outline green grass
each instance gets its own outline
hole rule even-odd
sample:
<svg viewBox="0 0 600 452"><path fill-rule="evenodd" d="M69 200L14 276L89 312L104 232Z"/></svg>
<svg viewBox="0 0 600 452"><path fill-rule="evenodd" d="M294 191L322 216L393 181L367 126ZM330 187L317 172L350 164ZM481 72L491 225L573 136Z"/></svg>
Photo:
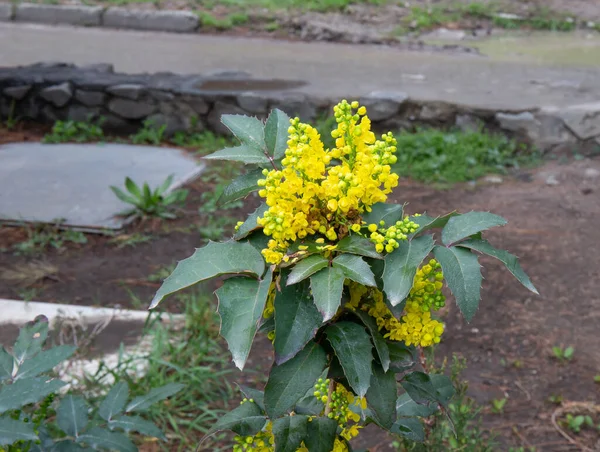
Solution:
<svg viewBox="0 0 600 452"><path fill-rule="evenodd" d="M35 255L40 254L49 249L55 249L61 251L63 247L69 243L78 244L83 244L87 243L87 239L84 233L77 231L60 229L60 220L54 224L41 224L25 225L25 229L27 233L27 239L14 245L13 250L14 254L19 255Z"/></svg>
<svg viewBox="0 0 600 452"><path fill-rule="evenodd" d="M274 10L293 9L316 11L320 12L342 10L348 6L354 4L363 4L382 5L396 2L388 0L214 0L216 1L206 2L209 6L215 6L217 5L244 8L261 7Z"/></svg>
<svg viewBox="0 0 600 452"><path fill-rule="evenodd" d="M75 142L81 143L86 142L104 141L104 134L102 128L103 118L96 121L89 120L84 122L71 120L63 121L57 121L54 125L51 132L45 135L42 140L43 143L54 144L58 143Z"/></svg>

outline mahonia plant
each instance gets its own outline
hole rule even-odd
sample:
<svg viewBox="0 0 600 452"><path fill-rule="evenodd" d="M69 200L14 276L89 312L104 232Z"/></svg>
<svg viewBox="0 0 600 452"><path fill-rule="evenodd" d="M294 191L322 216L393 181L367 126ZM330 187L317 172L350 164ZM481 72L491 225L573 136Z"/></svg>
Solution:
<svg viewBox="0 0 600 452"><path fill-rule="evenodd" d="M467 321L471 320L479 304L482 278L477 252L498 258L527 289L537 292L513 255L493 247L481 237L484 230L507 223L503 218L486 212L453 213L435 218L425 214L406 216L402 205L386 203L387 197L398 184L398 176L392 170L398 150L391 132L376 138L364 106L342 100L334 109L337 128L331 132L336 147L326 150L316 129L296 118L290 120L281 110L274 110L264 124L258 118L224 114L222 121L242 143L238 146L217 151L206 158L245 162L253 168L230 184L222 196L222 203L240 199L257 190L264 203L243 222L238 223L233 239L222 243L211 242L180 263L159 289L150 307L155 308L165 296L210 278L232 274L217 291L222 336L226 339L236 367L243 368L258 330L272 341L275 359L264 391L242 387L244 395L241 405L221 418L209 433L229 429L236 433L234 451L323 452L351 450L349 443L368 422L417 442L425 435L419 417L446 408L454 392L450 379L443 375L429 375L420 367L424 349L440 342L445 326L435 313L446 304L442 289L445 281ZM442 228L439 245L429 230Z"/></svg>

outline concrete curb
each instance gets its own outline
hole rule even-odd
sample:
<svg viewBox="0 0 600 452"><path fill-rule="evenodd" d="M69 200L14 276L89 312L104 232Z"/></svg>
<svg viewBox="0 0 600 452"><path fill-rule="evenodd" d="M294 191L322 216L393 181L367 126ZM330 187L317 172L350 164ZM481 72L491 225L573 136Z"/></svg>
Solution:
<svg viewBox="0 0 600 452"><path fill-rule="evenodd" d="M79 26L100 26L103 8L99 6L95 7L91 6L70 6L72 5L58 7L54 5L34 4L19 4L15 6L14 15L14 20L18 22L23 22L49 24L65 24Z"/></svg>

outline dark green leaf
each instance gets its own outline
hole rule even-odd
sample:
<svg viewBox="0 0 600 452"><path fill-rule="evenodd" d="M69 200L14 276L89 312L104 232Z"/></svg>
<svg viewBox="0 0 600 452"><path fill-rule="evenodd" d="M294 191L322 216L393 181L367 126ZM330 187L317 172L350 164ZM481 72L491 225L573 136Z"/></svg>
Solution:
<svg viewBox="0 0 600 452"><path fill-rule="evenodd" d="M238 177L229 184L223 191L218 201L218 205L223 205L236 200L243 198L252 192L258 189L257 181L262 178L262 169L259 168L251 171Z"/></svg>
<svg viewBox="0 0 600 452"><path fill-rule="evenodd" d="M118 429L124 430L127 433L134 431L146 436L157 438L165 440L166 438L162 431L153 423L138 416L122 416L117 419L112 420L107 424L111 430Z"/></svg>
<svg viewBox="0 0 600 452"><path fill-rule="evenodd" d="M266 122L264 130L267 148L271 156L276 160L278 160L284 157L287 148L288 134L288 130L290 126L290 118L282 111L278 109L271 110L271 112Z"/></svg>
<svg viewBox="0 0 600 452"><path fill-rule="evenodd" d="M349 235L340 241L337 246L336 251L359 255L376 259L383 259L382 255L375 250L375 246L369 239L356 235Z"/></svg>
<svg viewBox="0 0 600 452"><path fill-rule="evenodd" d="M316 343L312 341L294 357L283 364L272 367L265 390L265 408L268 415L272 419L282 416L291 410L315 383L327 365L327 356L324 350Z"/></svg>
<svg viewBox="0 0 600 452"><path fill-rule="evenodd" d="M379 226L381 220L383 220L387 226L390 226L401 220L403 216L403 206L398 204L377 203L372 206L372 211L363 215L363 220L368 224L375 224Z"/></svg>
<svg viewBox="0 0 600 452"><path fill-rule="evenodd" d="M258 250L248 243L229 241L221 243L209 242L205 247L197 249L192 256L179 262L173 272L163 283L157 292L152 301L149 309L153 309L168 295L208 279L225 274L231 274L244 273L259 277L264 273L265 268L264 259Z"/></svg>
<svg viewBox="0 0 600 452"><path fill-rule="evenodd" d="M34 426L32 422L26 423L19 420L14 420L8 417L0 417L0 446L10 445L18 441L33 441L37 440L37 436L34 431Z"/></svg>
<svg viewBox="0 0 600 452"><path fill-rule="evenodd" d="M270 160L264 153L262 150L254 148L244 144L231 148L225 148L208 155L203 158L210 160L219 160L238 161L247 164L253 164L262 166L266 166L270 164Z"/></svg>
<svg viewBox="0 0 600 452"><path fill-rule="evenodd" d="M303 414L311 416L316 416L320 415L323 411L325 407L323 403L314 396L311 389L310 393L298 401L293 411L297 414Z"/></svg>
<svg viewBox="0 0 600 452"><path fill-rule="evenodd" d="M435 404L428 405L418 404L410 397L408 393L404 393L396 400L396 412L398 417L405 416L427 417L431 415L436 412L438 408Z"/></svg>
<svg viewBox="0 0 600 452"><path fill-rule="evenodd" d="M264 392L247 386L238 384L239 389L245 397L254 401L263 411L265 410L264 401Z"/></svg>
<svg viewBox="0 0 600 452"><path fill-rule="evenodd" d="M128 195L116 186L110 186L111 191L113 192L118 199L128 204L137 205L138 201L134 198L132 196Z"/></svg>
<svg viewBox="0 0 600 452"><path fill-rule="evenodd" d="M371 383L372 346L369 335L362 326L352 322L344 321L330 325L326 330L327 338L331 344L339 360L345 375L350 385L356 394L360 397L364 397Z"/></svg>
<svg viewBox="0 0 600 452"><path fill-rule="evenodd" d="M37 451L33 448L32 452L94 452L98 449L84 447L70 440L64 440L53 444L55 445L50 448L41 448Z"/></svg>
<svg viewBox="0 0 600 452"><path fill-rule="evenodd" d="M234 240L240 240L246 237L254 231L263 227L257 223L258 218L261 218L268 209L268 205L267 207L263 202L253 213L249 215L245 222L244 222L234 234Z"/></svg>
<svg viewBox="0 0 600 452"><path fill-rule="evenodd" d="M271 237L264 235L262 230L254 230L243 242L249 244L260 252L264 249L268 247L268 243Z"/></svg>
<svg viewBox="0 0 600 452"><path fill-rule="evenodd" d="M424 432L422 424L418 418L410 417L404 418L399 418L394 424L390 430L391 433L397 434L405 437L411 441L420 442L424 442Z"/></svg>
<svg viewBox="0 0 600 452"><path fill-rule="evenodd" d="M13 409L17 409L29 404L38 402L51 393L55 392L66 384L59 380L51 379L48 377L38 377L19 380L12 384L3 386L0 390L0 414Z"/></svg>
<svg viewBox="0 0 600 452"><path fill-rule="evenodd" d="M288 416L273 420L273 433L275 441L275 452L295 452L306 438L307 436L307 432L308 416L302 415L297 415L293 416Z"/></svg>
<svg viewBox="0 0 600 452"><path fill-rule="evenodd" d="M216 432L226 430L230 430L242 436L252 436L259 432L264 426L266 422L266 418L259 406L249 401L244 403L222 416L212 428L206 434L207 437Z"/></svg>
<svg viewBox="0 0 600 452"><path fill-rule="evenodd" d="M267 299L272 279L272 271L270 267L262 281L243 277L236 277L226 280L221 287L215 292L218 298L218 310L221 320L220 332L227 342L235 365L242 370L248 357Z"/></svg>
<svg viewBox="0 0 600 452"><path fill-rule="evenodd" d="M0 349L0 382L6 379L11 378L14 366L14 359L2 346Z"/></svg>
<svg viewBox="0 0 600 452"><path fill-rule="evenodd" d="M446 406L455 394L455 390L451 380L448 376L445 375L435 374L430 375L430 379L437 393L438 401L441 405Z"/></svg>
<svg viewBox="0 0 600 452"><path fill-rule="evenodd" d="M473 211L468 213L452 217L442 231L442 241L445 245L449 245L479 232L497 226L501 226L507 223L505 219L499 216L486 212L477 212Z"/></svg>
<svg viewBox="0 0 600 452"><path fill-rule="evenodd" d="M471 239L459 243L457 246L468 248L493 257L499 260L504 264L511 274L513 274L521 284L534 293L538 294L538 292L527 275L523 270L518 261L517 257L506 251L497 249L490 244L485 240Z"/></svg>
<svg viewBox="0 0 600 452"><path fill-rule="evenodd" d="M77 439L77 443L85 443L97 450L100 449L115 450L121 452L137 452L137 447L123 434L116 432L112 432L102 428L96 427L91 429Z"/></svg>
<svg viewBox="0 0 600 452"><path fill-rule="evenodd" d="M467 322L471 321L478 307L480 299L480 292L482 281L481 269L476 255L464 248L452 247L448 248L440 246L436 246L434 250L435 257L442 267L445 281L455 298L456 302Z"/></svg>
<svg viewBox="0 0 600 452"><path fill-rule="evenodd" d="M401 381L402 386L413 400L417 403L424 404L428 404L431 402L437 402L439 398L438 397L437 391L433 385L428 374L418 371L414 371L404 376Z"/></svg>
<svg viewBox="0 0 600 452"><path fill-rule="evenodd" d="M145 395L134 398L127 406L126 411L127 413L147 410L150 406L175 394L185 388L185 384L177 384L171 383L151 390Z"/></svg>
<svg viewBox="0 0 600 452"><path fill-rule="evenodd" d="M16 342L13 348L13 355L19 365L20 365L27 359L31 358L40 352L46 340L48 333L48 322L46 318L39 315L33 322L30 322L21 328Z"/></svg>
<svg viewBox="0 0 600 452"><path fill-rule="evenodd" d="M129 388L127 382L121 381L115 384L108 393L100 405L98 413L102 419L109 421L114 417L122 413L129 397Z"/></svg>
<svg viewBox="0 0 600 452"><path fill-rule="evenodd" d="M277 293L274 303L275 311L275 335L274 346L276 363L280 365L292 358L313 338L322 321L322 316L316 308L311 295L308 281L304 281L298 284L283 287L281 292Z"/></svg>
<svg viewBox="0 0 600 452"><path fill-rule="evenodd" d="M234 115L228 114L221 116L221 122L243 143L257 150L265 151L266 147L265 143L264 124L258 118L242 115Z"/></svg>
<svg viewBox="0 0 600 452"><path fill-rule="evenodd" d="M310 279L310 285L316 307L323 317L324 322L330 320L336 313L341 303L343 289L345 278L343 271L339 268L327 267L314 274Z"/></svg>
<svg viewBox="0 0 600 452"><path fill-rule="evenodd" d="M396 373L403 372L413 367L416 363L414 356L414 350L400 342L392 341L388 341L387 344L390 357L390 369Z"/></svg>
<svg viewBox="0 0 600 452"><path fill-rule="evenodd" d="M62 345L46 350L42 351L34 357L27 360L20 366L15 377L15 380L34 377L50 370L68 358L75 352L76 348L75 346Z"/></svg>
<svg viewBox="0 0 600 452"><path fill-rule="evenodd" d="M332 266L341 268L347 278L365 286L376 287L375 277L370 267L360 256L349 254L340 254L332 261Z"/></svg>
<svg viewBox="0 0 600 452"><path fill-rule="evenodd" d="M335 441L337 434L337 423L335 420L324 417L315 417L307 424L307 436L304 441L305 445L309 452L330 452L333 450Z"/></svg>
<svg viewBox="0 0 600 452"><path fill-rule="evenodd" d="M385 266L383 275L384 289L388 299L393 306L397 305L407 297L413 285L416 272L419 266L431 251L434 245L433 236L427 235L408 241L401 241L398 248L385 256Z"/></svg>
<svg viewBox="0 0 600 452"><path fill-rule="evenodd" d="M286 284L289 285L295 284L309 277L320 270L328 266L329 261L321 255L312 255L297 262L292 269L287 279Z"/></svg>
<svg viewBox="0 0 600 452"><path fill-rule="evenodd" d="M410 220L419 225L418 230L414 232L415 235L428 230L445 227L444 226L448 223L449 219L460 214L452 212L443 216L433 217L424 214L417 216L411 216Z"/></svg>
<svg viewBox="0 0 600 452"><path fill-rule="evenodd" d="M78 437L88 424L88 408L83 398L78 396L66 395L61 401L56 413L57 415L57 424L60 429L68 435L74 437Z"/></svg>
<svg viewBox="0 0 600 452"><path fill-rule="evenodd" d="M128 191L137 198L143 198L142 192L141 192L139 187L137 185L131 178L127 177L125 179L125 186Z"/></svg>
<svg viewBox="0 0 600 452"><path fill-rule="evenodd" d="M358 316L369 331L371 335L371 339L377 352L380 362L384 371L387 372L390 365L390 355L388 346L385 340L379 331L375 319L362 310L357 310L353 313Z"/></svg>
<svg viewBox="0 0 600 452"><path fill-rule="evenodd" d="M156 194L161 195L167 191L171 186L173 182L174 178L174 174L170 174L165 180L156 190Z"/></svg>
<svg viewBox="0 0 600 452"><path fill-rule="evenodd" d="M373 373L371 377L371 384L366 394L367 403L373 412L375 419L380 426L386 429L390 429L396 419L396 409L397 385L394 372L390 371L386 372L378 365L373 365Z"/></svg>

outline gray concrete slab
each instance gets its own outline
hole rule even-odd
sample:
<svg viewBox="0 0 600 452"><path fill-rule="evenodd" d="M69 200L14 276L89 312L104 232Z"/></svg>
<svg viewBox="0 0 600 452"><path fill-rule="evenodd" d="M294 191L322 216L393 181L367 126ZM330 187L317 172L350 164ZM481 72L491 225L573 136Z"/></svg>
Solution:
<svg viewBox="0 0 600 452"><path fill-rule="evenodd" d="M152 188L162 183L170 174L174 174L173 190L200 174L204 166L184 151L169 148L115 144L65 144L16 143L0 146L0 221L11 222L53 222L62 218L61 224L84 229L120 229L124 224L125 220L114 215L129 206L117 199L110 189L111 184L122 188L126 177L130 177L138 184L148 182Z"/></svg>

